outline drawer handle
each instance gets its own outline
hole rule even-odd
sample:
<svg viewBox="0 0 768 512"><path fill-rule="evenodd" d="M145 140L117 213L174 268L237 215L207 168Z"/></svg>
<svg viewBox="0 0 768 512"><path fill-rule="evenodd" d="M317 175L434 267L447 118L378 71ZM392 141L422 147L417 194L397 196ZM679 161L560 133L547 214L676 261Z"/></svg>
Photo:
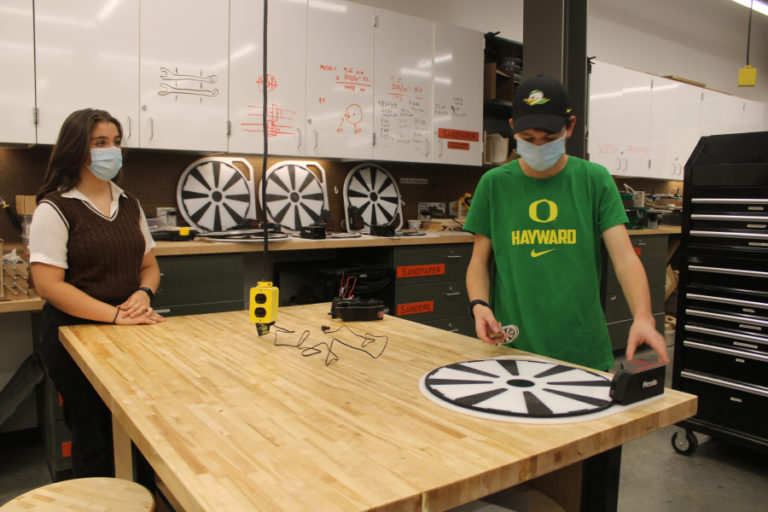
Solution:
<svg viewBox="0 0 768 512"><path fill-rule="evenodd" d="M768 204L768 199L760 198L692 198L692 203L707 204L751 204L749 203L758 204Z"/></svg>
<svg viewBox="0 0 768 512"><path fill-rule="evenodd" d="M768 272L762 271L739 269L734 269L696 265L689 265L687 269L694 271L725 274L732 275L746 276L751 277L768 278Z"/></svg>
<svg viewBox="0 0 768 512"><path fill-rule="evenodd" d="M457 291L453 292L448 292L444 293L445 298L446 297L450 297L457 296L461 294L461 292Z"/></svg>
<svg viewBox="0 0 768 512"><path fill-rule="evenodd" d="M763 240L768 239L768 234L764 234L743 232L733 232L713 231L691 230L690 232L690 236L712 237L724 238L747 239L758 239Z"/></svg>
<svg viewBox="0 0 768 512"><path fill-rule="evenodd" d="M163 314L170 313L172 309L168 308L164 308L162 309L154 309L155 312L159 314Z"/></svg>
<svg viewBox="0 0 768 512"><path fill-rule="evenodd" d="M704 294L686 293L686 297L689 299L696 300L734 305L746 307L768 308L768 303L764 303L753 301L749 301L725 297L702 295Z"/></svg>
<svg viewBox="0 0 768 512"><path fill-rule="evenodd" d="M691 214L691 219L698 220L710 220L733 221L735 222L740 221L749 221L762 222L768 220L765 216L759 215L727 215L705 214Z"/></svg>
<svg viewBox="0 0 768 512"><path fill-rule="evenodd" d="M700 317L729 321L738 323L751 324L754 326L768 326L768 320L756 319L739 315L732 315L700 310L696 309L686 308L685 312L690 315Z"/></svg>
<svg viewBox="0 0 768 512"><path fill-rule="evenodd" d="M683 340L683 345L689 348L702 350L751 360L764 362L768 362L768 355L750 353L740 350L724 347L716 346L687 340Z"/></svg>
<svg viewBox="0 0 768 512"><path fill-rule="evenodd" d="M759 386L748 385L733 381L717 378L691 371L683 370L680 375L682 377L718 386L745 392L751 394L764 397L768 397L768 388L758 387Z"/></svg>
<svg viewBox="0 0 768 512"><path fill-rule="evenodd" d="M461 259L462 257L462 255L453 254L449 254L445 256L447 257L445 258L450 259Z"/></svg>
<svg viewBox="0 0 768 512"><path fill-rule="evenodd" d="M683 328L688 331L735 339L755 343L768 344L768 338L759 336L740 333L731 331L727 331L686 324Z"/></svg>

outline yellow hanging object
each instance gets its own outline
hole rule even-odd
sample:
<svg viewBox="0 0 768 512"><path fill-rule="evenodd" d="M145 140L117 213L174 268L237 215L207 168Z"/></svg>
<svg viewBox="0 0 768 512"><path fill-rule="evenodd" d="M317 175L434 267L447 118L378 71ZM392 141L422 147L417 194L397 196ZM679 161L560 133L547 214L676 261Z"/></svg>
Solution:
<svg viewBox="0 0 768 512"><path fill-rule="evenodd" d="M756 86L756 80L757 68L753 67L747 64L744 68L739 69L738 78L738 86Z"/></svg>

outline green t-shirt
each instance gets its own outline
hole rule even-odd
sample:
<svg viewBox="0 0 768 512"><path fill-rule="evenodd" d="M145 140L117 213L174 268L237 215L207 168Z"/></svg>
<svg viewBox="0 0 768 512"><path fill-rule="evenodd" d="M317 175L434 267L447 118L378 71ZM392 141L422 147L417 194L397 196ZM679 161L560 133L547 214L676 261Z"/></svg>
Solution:
<svg viewBox="0 0 768 512"><path fill-rule="evenodd" d="M612 349L599 296L601 273L601 233L611 227L628 221L615 184L605 167L569 155L567 166L559 173L547 179L531 178L523 173L517 160L490 170L481 177L471 203L464 229L491 239L496 268L492 282L491 301L495 316L504 325L513 324L519 327L519 336L510 346L527 351L602 370L610 369L613 364Z"/></svg>

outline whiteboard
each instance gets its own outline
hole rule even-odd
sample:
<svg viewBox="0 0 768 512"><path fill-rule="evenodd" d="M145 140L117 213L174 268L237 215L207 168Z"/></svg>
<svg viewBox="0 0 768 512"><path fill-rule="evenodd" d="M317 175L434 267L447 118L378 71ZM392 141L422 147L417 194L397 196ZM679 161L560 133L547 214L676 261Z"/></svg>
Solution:
<svg viewBox="0 0 768 512"><path fill-rule="evenodd" d="M375 33L374 129L376 135L373 155L376 160L402 160L416 162L431 161L432 90L433 22L419 18L377 9Z"/></svg>
<svg viewBox="0 0 768 512"><path fill-rule="evenodd" d="M16 8L3 12L0 18L0 50L0 69L4 70L3 86L0 90L0 110L3 114L3 120L0 124L0 141L10 143L36 143L36 134L32 113L35 106L34 44L33 33L32 6L30 2L14 2Z"/></svg>
<svg viewBox="0 0 768 512"><path fill-rule="evenodd" d="M142 1L140 17L140 70L141 146L148 148L179 149L193 149L201 151L227 151L228 45L228 0L207 0L205 10L184 0L165 0L161 2Z"/></svg>
<svg viewBox="0 0 768 512"><path fill-rule="evenodd" d="M480 166L482 162L483 88L484 37L481 32L442 23L435 23L434 54L434 92L433 129L434 162L475 165Z"/></svg>
<svg viewBox="0 0 768 512"><path fill-rule="evenodd" d="M304 155L306 143L306 68L306 0L270 0L268 5L267 80L263 76L263 0L230 0L230 94L229 103L231 126L229 152L263 154L264 115L267 119L268 149L270 154L294 156ZM262 90L267 85L267 110L263 108Z"/></svg>
<svg viewBox="0 0 768 512"><path fill-rule="evenodd" d="M373 137L373 30L374 10L369 7L337 0L309 0L307 26L307 130L308 142L307 155L316 156L348 158L371 158Z"/></svg>
<svg viewBox="0 0 768 512"><path fill-rule="evenodd" d="M62 123L71 112L85 108L97 108L106 110L121 122L123 129L123 147L138 147L139 85L139 1L106 4L100 0L83 0L76 2L62 2L58 0L35 0L35 25L37 80L37 102L39 109L38 144L55 144Z"/></svg>

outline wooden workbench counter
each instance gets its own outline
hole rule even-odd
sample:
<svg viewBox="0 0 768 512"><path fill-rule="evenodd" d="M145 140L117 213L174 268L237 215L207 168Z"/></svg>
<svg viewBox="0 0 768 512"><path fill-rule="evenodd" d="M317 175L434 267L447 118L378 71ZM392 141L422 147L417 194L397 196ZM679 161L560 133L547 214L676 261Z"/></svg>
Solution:
<svg viewBox="0 0 768 512"><path fill-rule="evenodd" d="M696 396L668 389L663 397L598 419L566 424L524 424L482 419L453 411L425 399L419 389L419 378L435 368L458 362L520 353L509 348L487 345L468 337L389 316L375 322L343 322L330 318L328 303L280 308L277 326L294 332L277 332L278 328L259 338L245 311L174 317L154 326L87 325L62 327L61 340L112 411L117 426L116 453L122 453L130 437L175 498L186 511L375 511L421 512L443 510L557 470L692 416L696 410ZM338 359L327 367L328 347L334 337L349 345L362 346L343 326L377 340L367 345L368 355L335 342L333 350ZM319 352L313 355L294 347L306 335L303 347L318 346ZM118 474L127 471L118 459Z"/></svg>
<svg viewBox="0 0 768 512"><path fill-rule="evenodd" d="M269 251L281 251L346 248L369 247L384 247L462 243L472 243L473 234L467 232L457 231L432 231L423 236L377 237L363 235L359 238L339 239L310 240L297 238L269 241ZM263 252L263 242L214 242L202 240L193 240L184 242L176 242L158 241L154 253L159 256L247 252ZM631 236L644 235L679 234L680 226L663 226L656 229L633 230L629 232Z"/></svg>

